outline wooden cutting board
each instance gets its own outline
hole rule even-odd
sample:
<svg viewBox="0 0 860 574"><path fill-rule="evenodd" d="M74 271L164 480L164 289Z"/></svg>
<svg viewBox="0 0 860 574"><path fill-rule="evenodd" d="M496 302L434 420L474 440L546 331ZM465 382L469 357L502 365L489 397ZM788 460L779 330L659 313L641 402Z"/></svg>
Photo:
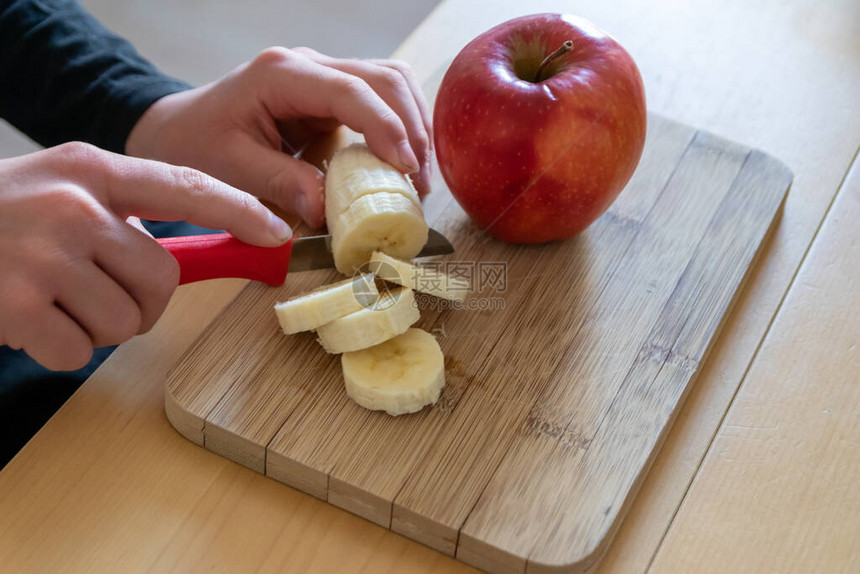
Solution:
<svg viewBox="0 0 860 574"><path fill-rule="evenodd" d="M446 357L447 384L438 404L413 415L393 417L356 406L344 393L339 357L326 354L309 333L286 337L281 334L272 307L276 302L340 278L334 270L291 274L282 288L250 283L188 350L166 381L166 413L181 434L210 450L478 567L494 572L578 572L592 570L605 551L702 364L728 310L775 223L792 178L788 169L768 155L652 114L644 154L636 174L607 213L578 238L541 246L506 245L491 239L473 226L438 177L425 205L426 219L452 241L457 252L441 260L474 277L474 308L458 310L424 307L419 326L435 334Z"/></svg>

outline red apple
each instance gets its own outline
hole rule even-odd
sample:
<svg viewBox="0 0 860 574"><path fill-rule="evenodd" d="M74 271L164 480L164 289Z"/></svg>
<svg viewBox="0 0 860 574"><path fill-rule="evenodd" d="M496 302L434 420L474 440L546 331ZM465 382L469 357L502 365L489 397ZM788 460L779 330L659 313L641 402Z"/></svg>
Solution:
<svg viewBox="0 0 860 574"><path fill-rule="evenodd" d="M569 15L539 14L513 19L489 30L469 43L456 57L440 85L434 111L435 146L441 173L457 201L477 224L502 241L521 243L538 243L576 236L606 210L629 180L641 156L646 134L646 107L642 80L633 59L615 40L586 20ZM570 41L573 48L565 52L565 44Z"/></svg>

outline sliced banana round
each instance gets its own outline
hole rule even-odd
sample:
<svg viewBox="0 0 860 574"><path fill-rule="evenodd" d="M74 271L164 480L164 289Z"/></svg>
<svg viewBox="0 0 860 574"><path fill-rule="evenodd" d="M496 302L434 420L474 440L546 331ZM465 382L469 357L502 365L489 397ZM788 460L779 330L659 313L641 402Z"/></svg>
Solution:
<svg viewBox="0 0 860 574"><path fill-rule="evenodd" d="M379 192L362 196L352 203L348 210L333 220L328 220L328 228L332 238L332 252L336 267L342 273L350 274L369 261L373 252L378 250L401 259L410 259L418 254L427 241L429 229L422 212L411 200L400 194Z"/></svg>
<svg viewBox="0 0 860 574"><path fill-rule="evenodd" d="M383 410L393 416L416 412L438 400L445 383L444 358L439 344L431 334L419 329L411 328L402 334L375 346L343 354L341 359L347 394L359 405L372 410Z"/></svg>
<svg viewBox="0 0 860 574"><path fill-rule="evenodd" d="M378 277L386 281L411 288L415 291L454 301L464 301L470 288L469 282L452 276L433 266L421 266L397 259L378 251L372 254L369 264L369 270Z"/></svg>
<svg viewBox="0 0 860 574"><path fill-rule="evenodd" d="M357 143L340 150L334 155L329 163L326 178L326 220L332 220L349 209L350 205L364 195L380 192L397 193L409 199L420 209L421 204L417 192L409 179L396 169L373 154L365 144Z"/></svg>
<svg viewBox="0 0 860 574"><path fill-rule="evenodd" d="M318 328L317 333L319 341L328 353L336 354L359 350L379 344L404 332L420 318L420 312L414 300L414 293L409 289L403 287L382 292L376 302L370 306L335 320Z"/></svg>
<svg viewBox="0 0 860 574"><path fill-rule="evenodd" d="M351 279L322 287L283 302L277 303L274 308L280 325L285 334L289 334L316 329L337 319L373 305L378 300L378 292L372 274L359 274Z"/></svg>

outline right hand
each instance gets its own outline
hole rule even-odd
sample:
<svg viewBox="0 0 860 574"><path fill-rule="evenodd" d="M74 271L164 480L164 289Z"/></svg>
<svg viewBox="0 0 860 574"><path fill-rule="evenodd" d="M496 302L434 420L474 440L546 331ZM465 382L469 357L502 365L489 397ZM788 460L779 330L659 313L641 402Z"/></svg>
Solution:
<svg viewBox="0 0 860 574"><path fill-rule="evenodd" d="M71 370L85 366L95 347L117 344L150 329L164 310L179 281L178 262L140 228L134 226L134 216L160 220L186 220L202 226L229 231L240 240L260 246L279 246L291 237L291 229L253 197L195 170L118 155L81 143L71 143L19 157L0 160L0 343L26 352L45 367L56 370Z"/></svg>

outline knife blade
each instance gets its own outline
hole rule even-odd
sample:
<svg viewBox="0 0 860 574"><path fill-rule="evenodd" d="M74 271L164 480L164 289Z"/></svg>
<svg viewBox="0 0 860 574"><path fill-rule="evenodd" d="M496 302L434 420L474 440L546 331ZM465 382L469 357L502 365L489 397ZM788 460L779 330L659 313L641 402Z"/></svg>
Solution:
<svg viewBox="0 0 860 574"><path fill-rule="evenodd" d="M244 278L263 282L273 285L282 285L288 272L296 272L335 267L331 251L331 235L297 237L278 247L269 248L250 245L239 240L228 233L217 233L206 235L162 238L155 240L174 256L180 267L179 285L217 278ZM454 252L453 246L440 232L430 229L427 243L417 257L448 254Z"/></svg>
<svg viewBox="0 0 860 574"><path fill-rule="evenodd" d="M294 238L293 242L292 253L289 264L288 272L312 270L335 267L331 247L331 235L324 235ZM453 253L454 249L452 245L443 234L431 228L429 231L427 243L416 258L438 255L443 255Z"/></svg>

